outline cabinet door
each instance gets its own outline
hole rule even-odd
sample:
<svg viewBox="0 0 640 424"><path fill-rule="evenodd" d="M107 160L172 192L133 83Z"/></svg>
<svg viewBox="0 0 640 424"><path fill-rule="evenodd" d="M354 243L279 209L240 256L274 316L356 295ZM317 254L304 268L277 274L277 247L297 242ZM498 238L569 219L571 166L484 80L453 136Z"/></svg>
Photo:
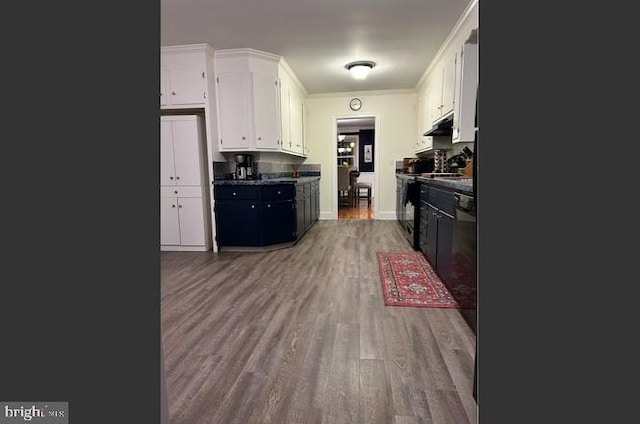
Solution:
<svg viewBox="0 0 640 424"><path fill-rule="evenodd" d="M305 233L311 226L311 183L305 184L303 189L304 197L304 206L305 210L304 221L304 225Z"/></svg>
<svg viewBox="0 0 640 424"><path fill-rule="evenodd" d="M172 122L175 169L176 173L176 185L187 186L192 186L201 185L200 146L200 133L197 120L191 120L187 121L180 120Z"/></svg>
<svg viewBox="0 0 640 424"><path fill-rule="evenodd" d="M180 241L181 245L190 246L200 246L205 244L204 221L204 216L203 201L201 197L195 197L193 198L178 198L178 210L180 230Z"/></svg>
<svg viewBox="0 0 640 424"><path fill-rule="evenodd" d="M434 74L430 83L430 90L429 88L430 98L429 103L430 105L429 110L431 111L430 116L432 126L439 120L441 116L442 104L442 68L437 68L434 72Z"/></svg>
<svg viewBox="0 0 640 424"><path fill-rule="evenodd" d="M302 118L303 114L302 107L302 102L297 90L292 90L291 103L291 137L293 146L292 149L295 153L303 154L302 137L303 132L302 123Z"/></svg>
<svg viewBox="0 0 640 424"><path fill-rule="evenodd" d="M278 96L277 77L269 74L253 72L252 77L253 86L252 94L254 117L254 139L256 149L275 150L279 150L279 135L278 124L279 120L278 105Z"/></svg>
<svg viewBox="0 0 640 424"><path fill-rule="evenodd" d="M206 96L205 81L203 69L198 68L175 68L168 71L169 76L170 100L171 105L204 105Z"/></svg>
<svg viewBox="0 0 640 424"><path fill-rule="evenodd" d="M454 110L452 134L452 143L465 142L473 142L475 138L475 121L476 95L478 76L477 58L478 54L477 44L465 44L457 53L454 101Z"/></svg>
<svg viewBox="0 0 640 424"><path fill-rule="evenodd" d="M263 233L263 244L268 245L289 242L295 240L295 235L296 211L292 200L287 201L270 201L264 202L262 214L263 221L262 225Z"/></svg>
<svg viewBox="0 0 640 424"><path fill-rule="evenodd" d="M292 151L291 126L290 104L291 99L290 86L288 80L285 78L280 78L280 94L281 116L281 144L283 149L290 151Z"/></svg>
<svg viewBox="0 0 640 424"><path fill-rule="evenodd" d="M426 257L429 262L433 268L437 268L437 254L438 222L438 210L429 204L427 206L427 214L428 212L426 234L427 234L426 241Z"/></svg>
<svg viewBox="0 0 640 424"><path fill-rule="evenodd" d="M300 237L304 234L305 230L305 210L304 191L302 186L298 185L296 188L296 236Z"/></svg>
<svg viewBox="0 0 640 424"><path fill-rule="evenodd" d="M441 210L439 211L437 244L437 256L436 267L438 274L447 286L447 281L451 281L453 268L452 263L453 255L452 251L453 245L453 226L454 220L452 216Z"/></svg>
<svg viewBox="0 0 640 424"><path fill-rule="evenodd" d="M221 150L225 150L248 149L250 138L248 125L250 113L249 104L249 82L247 73L222 73L217 76L218 92L217 94L218 102L220 145Z"/></svg>
<svg viewBox="0 0 640 424"><path fill-rule="evenodd" d="M243 200L241 201L216 201L215 211L216 217L217 242L219 246L257 246L261 244L260 240L259 211L256 200Z"/></svg>
<svg viewBox="0 0 640 424"><path fill-rule="evenodd" d="M176 183L175 174L174 159L172 122L170 121L161 120L160 125L160 186L174 186Z"/></svg>
<svg viewBox="0 0 640 424"><path fill-rule="evenodd" d="M173 197L160 197L160 245L180 245L180 231L178 215L178 205L177 198Z"/></svg>
<svg viewBox="0 0 640 424"><path fill-rule="evenodd" d="M445 116L453 111L454 105L455 79L456 53L446 58L444 58L442 88L442 105L441 116Z"/></svg>
<svg viewBox="0 0 640 424"><path fill-rule="evenodd" d="M428 207L426 201L420 201L420 208L419 235L419 246L420 250L426 258L427 252L427 239L428 217Z"/></svg>

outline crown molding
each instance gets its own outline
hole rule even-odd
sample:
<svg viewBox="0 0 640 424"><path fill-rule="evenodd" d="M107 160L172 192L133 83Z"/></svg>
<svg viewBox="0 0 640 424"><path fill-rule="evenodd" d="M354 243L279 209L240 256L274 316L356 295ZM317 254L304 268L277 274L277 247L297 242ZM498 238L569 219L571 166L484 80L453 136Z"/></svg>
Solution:
<svg viewBox="0 0 640 424"><path fill-rule="evenodd" d="M340 98L352 96L368 96L391 95L416 94L416 89L390 89L388 90L379 90L357 91L337 92L317 93L308 95L307 99L322 98Z"/></svg>
<svg viewBox="0 0 640 424"><path fill-rule="evenodd" d="M174 53L195 52L201 52L205 51L213 54L213 48L209 44L205 43L201 43L199 44L180 45L166 46L161 46L161 53Z"/></svg>
<svg viewBox="0 0 640 424"><path fill-rule="evenodd" d="M427 68L424 72L421 77L416 84L416 88L422 85L425 81L427 76L443 54L445 50L449 47L453 39L458 33L460 29L466 22L468 18L471 13L478 5L478 0L472 0L460 17L447 37L441 46Z"/></svg>
<svg viewBox="0 0 640 424"><path fill-rule="evenodd" d="M233 49L215 50L214 55L216 57L225 57L248 56L254 56L275 62L279 62L282 58L281 56L270 53L257 50L249 48L240 48L238 49Z"/></svg>

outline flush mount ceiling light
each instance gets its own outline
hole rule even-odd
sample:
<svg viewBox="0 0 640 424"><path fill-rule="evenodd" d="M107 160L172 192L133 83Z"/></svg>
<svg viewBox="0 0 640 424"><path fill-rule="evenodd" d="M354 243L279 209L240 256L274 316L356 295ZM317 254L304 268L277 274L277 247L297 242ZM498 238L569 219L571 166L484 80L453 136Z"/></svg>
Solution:
<svg viewBox="0 0 640 424"><path fill-rule="evenodd" d="M346 65L345 64L345 68L351 72L352 76L356 79L365 79L370 71L376 64L371 61L355 61L357 62L352 62Z"/></svg>

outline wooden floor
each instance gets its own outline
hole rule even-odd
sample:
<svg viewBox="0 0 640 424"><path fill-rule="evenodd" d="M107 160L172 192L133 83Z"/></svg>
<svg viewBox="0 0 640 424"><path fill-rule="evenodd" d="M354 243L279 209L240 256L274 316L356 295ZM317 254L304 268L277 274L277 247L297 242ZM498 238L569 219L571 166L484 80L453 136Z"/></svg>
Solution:
<svg viewBox="0 0 640 424"><path fill-rule="evenodd" d="M365 199L361 199L357 204L349 205L339 205L338 210L338 219L373 219L373 215L372 202L370 205Z"/></svg>
<svg viewBox="0 0 640 424"><path fill-rule="evenodd" d="M263 253L161 252L162 330L171 424L240 424L263 423L286 424L361 424L476 423L477 406L472 396L473 362L475 337L458 310L383 306L375 251L406 251L410 248L396 221L357 220L318 221L294 248Z"/></svg>

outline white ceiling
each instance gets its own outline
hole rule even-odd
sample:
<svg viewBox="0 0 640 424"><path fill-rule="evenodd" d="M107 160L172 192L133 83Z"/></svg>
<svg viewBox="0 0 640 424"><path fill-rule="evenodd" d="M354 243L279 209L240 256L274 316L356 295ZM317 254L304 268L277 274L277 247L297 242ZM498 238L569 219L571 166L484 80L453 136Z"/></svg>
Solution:
<svg viewBox="0 0 640 424"><path fill-rule="evenodd" d="M250 48L283 56L310 94L353 91L396 89L413 89L471 0L200 0L161 0L161 46L207 43L215 49ZM356 60L371 60L377 64L365 80L354 80L343 65Z"/></svg>

